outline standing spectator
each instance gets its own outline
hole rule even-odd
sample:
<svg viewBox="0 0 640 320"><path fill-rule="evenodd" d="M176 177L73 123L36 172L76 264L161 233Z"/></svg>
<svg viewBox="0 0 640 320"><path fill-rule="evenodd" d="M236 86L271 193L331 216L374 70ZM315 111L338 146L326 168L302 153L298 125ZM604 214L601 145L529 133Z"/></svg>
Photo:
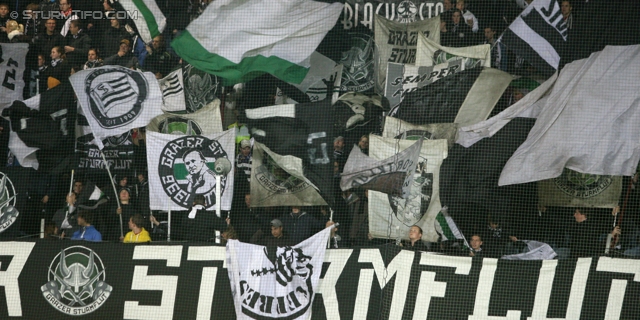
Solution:
<svg viewBox="0 0 640 320"><path fill-rule="evenodd" d="M42 30L40 29L42 21L39 19L37 19L35 14L33 14L33 11L39 11L39 6L35 3L29 3L26 8L25 13L28 17L25 22L25 35L32 38L39 34Z"/></svg>
<svg viewBox="0 0 640 320"><path fill-rule="evenodd" d="M45 23L45 31L38 35L36 39L34 39L34 44L38 54L43 54L48 65L50 61L49 53L50 54L52 48L56 46L64 46L64 38L57 32L55 32L56 26L56 20L52 19L48 19Z"/></svg>
<svg viewBox="0 0 640 320"><path fill-rule="evenodd" d="M369 143L369 139L368 135L362 135L358 143L358 145L362 151L364 153L368 155Z"/></svg>
<svg viewBox="0 0 640 320"><path fill-rule="evenodd" d="M471 247L469 252L469 256L474 257L482 257L484 256L484 252L482 247L483 243L481 236L477 234L475 234L471 237L470 244Z"/></svg>
<svg viewBox="0 0 640 320"><path fill-rule="evenodd" d="M1 4L0 5L0 42L3 43L8 43L9 41L7 34L6 27L5 27L7 22L10 18L9 13L9 8L7 4L3 3Z"/></svg>
<svg viewBox="0 0 640 320"><path fill-rule="evenodd" d="M136 214L129 218L128 226L131 231L129 232L123 237L120 239L125 243L138 243L151 242L150 236L147 230L143 226L145 222L144 218L140 214Z"/></svg>
<svg viewBox="0 0 640 320"><path fill-rule="evenodd" d="M137 176L139 184L138 204L139 208L139 212L147 214L150 211L149 188L147 177L147 172L139 172Z"/></svg>
<svg viewBox="0 0 640 320"><path fill-rule="evenodd" d="M496 27L488 26L484 28L484 33L485 39L484 44L491 44L491 67L507 72L507 59L506 55L507 51L505 46L501 42L497 42L495 38L496 31L495 28Z"/></svg>
<svg viewBox="0 0 640 320"><path fill-rule="evenodd" d="M106 230L105 232L107 240L118 240L121 235L121 228L120 221L121 217L124 224L128 220L135 214L136 207L132 204L130 190L127 188L122 188L119 192L120 207L119 208L114 200L114 205L108 212L105 218Z"/></svg>
<svg viewBox="0 0 640 320"><path fill-rule="evenodd" d="M132 54L131 49L131 41L123 38L120 42L120 49L116 54L109 57L104 60L105 65L117 65L128 68L133 68L137 66L138 62L136 57Z"/></svg>
<svg viewBox="0 0 640 320"><path fill-rule="evenodd" d="M563 16L563 20L565 21L566 26L570 31L572 28L573 17L572 12L572 6L570 1L566 0L565 0L561 2L561 12Z"/></svg>
<svg viewBox="0 0 640 320"><path fill-rule="evenodd" d="M87 60L83 67L83 70L86 70L96 68L103 66L104 62L103 61L100 57L97 49L95 48L90 48L87 55Z"/></svg>
<svg viewBox="0 0 640 320"><path fill-rule="evenodd" d="M462 12L456 8L451 10L451 18L441 22L441 43L443 46L454 47L465 47L471 45L473 42L474 36L472 30L466 23L462 22Z"/></svg>
<svg viewBox="0 0 640 320"><path fill-rule="evenodd" d="M423 232L421 228L417 225L413 225L409 231L409 241L403 245L404 249L415 251L428 251L428 249L422 240Z"/></svg>
<svg viewBox="0 0 640 320"><path fill-rule="evenodd" d="M55 23L54 14L55 14L60 11L60 7L57 0L42 0L39 6L39 10L42 12L41 17L43 19L53 19Z"/></svg>
<svg viewBox="0 0 640 320"><path fill-rule="evenodd" d="M109 20L110 26L107 27L102 31L100 40L101 44L99 47L103 56L108 57L117 54L120 46L121 40L125 39L130 40L130 37L124 26L122 25L120 20L114 17L114 18Z"/></svg>
<svg viewBox="0 0 640 320"><path fill-rule="evenodd" d="M32 97L40 93L40 74L42 74L47 67L45 57L43 54L37 54L37 67L30 70L29 93L29 97Z"/></svg>
<svg viewBox="0 0 640 320"><path fill-rule="evenodd" d="M240 146L240 152L236 159L236 168L239 179L245 178L250 184L251 176L252 157L251 150L251 145L250 140L246 139L241 141Z"/></svg>
<svg viewBox="0 0 640 320"><path fill-rule="evenodd" d="M479 31L478 21L474 14L467 10L465 4L465 0L457 0L456 3L456 8L461 11L463 17L465 22L469 25L474 33Z"/></svg>
<svg viewBox="0 0 640 320"><path fill-rule="evenodd" d="M569 248L570 248L572 257L585 257L596 256L603 253L605 249L603 242L600 242L600 236L608 232L606 225L597 222L595 218L595 212L594 208L575 208L574 215L575 223L571 225L569 230L570 238ZM611 232L612 235L621 235L620 227L616 226Z"/></svg>
<svg viewBox="0 0 640 320"><path fill-rule="evenodd" d="M195 241L208 241L215 238L215 230L224 231L230 223L229 218L224 219L220 218L213 212L205 210L206 205L206 201L203 195L195 195L193 206L188 215L184 216L182 223L182 238L186 240Z"/></svg>
<svg viewBox="0 0 640 320"><path fill-rule="evenodd" d="M76 201L76 195L73 193L69 193L66 198L66 202L65 206L61 209L57 210L52 219L55 225L55 234L60 234L58 235L64 236L64 234L73 234L78 228Z"/></svg>
<svg viewBox="0 0 640 320"><path fill-rule="evenodd" d="M271 231L270 235L265 235L259 242L260 245L270 247L272 246L283 247L290 245L290 242L287 237L285 233L283 225L281 221L277 219L271 220Z"/></svg>
<svg viewBox="0 0 640 320"><path fill-rule="evenodd" d="M20 24L13 20L9 20L6 22L6 26L5 30L10 43L30 43L30 39L24 35L24 25Z"/></svg>
<svg viewBox="0 0 640 320"><path fill-rule="evenodd" d="M80 229L74 232L71 238L73 240L98 241L102 241L102 236L100 232L92 225L93 221L93 214L88 211L79 211L77 218L78 225L80 226Z"/></svg>
<svg viewBox="0 0 640 320"><path fill-rule="evenodd" d="M50 65L45 71L42 75L40 81L43 82L47 89L51 89L59 84L63 81L67 81L71 73L71 67L65 59L66 57L63 50L61 46L57 46L51 49L51 55L50 53L51 61ZM46 90L41 90L42 93Z"/></svg>
<svg viewBox="0 0 640 320"><path fill-rule="evenodd" d="M144 69L155 74L157 79L161 79L171 72L176 63L172 55L166 51L166 47L163 36L160 35L153 38L151 46L147 45L146 47L147 54L144 61Z"/></svg>
<svg viewBox="0 0 640 320"><path fill-rule="evenodd" d="M83 31L80 26L80 20L72 20L69 25L69 33L66 38L66 44L64 47L69 63L73 69L77 71L81 70L86 57L91 46L92 39L85 33Z"/></svg>
<svg viewBox="0 0 640 320"><path fill-rule="evenodd" d="M70 27L70 22L79 19L77 15L73 13L72 5L70 0L59 0L59 4L60 12L64 18L61 21L61 29L60 34L64 37L66 37Z"/></svg>
<svg viewBox="0 0 640 320"><path fill-rule="evenodd" d="M334 156L334 160L340 162L342 159L344 155L344 145L345 147L344 137L340 136L339 136L334 139L333 147L334 145L334 150L333 154Z"/></svg>
<svg viewBox="0 0 640 320"><path fill-rule="evenodd" d="M295 245L305 240L323 229L324 227L328 227L334 224L333 220L325 223L321 222L311 215L304 211L298 206L292 206L290 213L285 215L279 219L289 234L291 243Z"/></svg>

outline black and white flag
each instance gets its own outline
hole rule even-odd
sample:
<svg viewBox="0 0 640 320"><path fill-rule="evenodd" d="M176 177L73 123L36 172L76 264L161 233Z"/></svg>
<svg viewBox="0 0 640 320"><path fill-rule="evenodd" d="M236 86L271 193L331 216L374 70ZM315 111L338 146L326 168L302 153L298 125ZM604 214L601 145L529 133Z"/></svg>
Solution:
<svg viewBox="0 0 640 320"><path fill-rule="evenodd" d="M23 91L25 84L23 78L25 67L26 56L28 51L28 44L24 43L2 43L0 46L0 77L2 77L2 84L0 87L0 111L6 107L10 106L15 100L23 100Z"/></svg>
<svg viewBox="0 0 640 320"><path fill-rule="evenodd" d="M549 76L553 74L559 67L561 51L566 42L568 30L561 12L559 1L555 0L536 0L529 4L507 29L503 34L500 41L513 52L517 55L522 57L532 65L540 72Z"/></svg>
<svg viewBox="0 0 640 320"><path fill-rule="evenodd" d="M230 283L237 319L310 319L314 297L319 288L319 280L324 260L328 240L333 227L328 227L295 246L277 247L266 247L230 240L226 248L226 259Z"/></svg>
<svg viewBox="0 0 640 320"><path fill-rule="evenodd" d="M154 117L162 114L162 94L157 80L151 72L141 72L118 66L105 66L99 68L80 71L76 73L69 78L91 128L96 139L96 143L101 150L104 146L101 140L107 137L119 135L132 129L146 126Z"/></svg>
<svg viewBox="0 0 640 320"><path fill-rule="evenodd" d="M169 134L177 134L198 135L214 133L223 131L220 109L221 102L219 99L215 99L204 107L192 113L172 113L166 112L152 119L147 126L147 130L157 132Z"/></svg>
<svg viewBox="0 0 640 320"><path fill-rule="evenodd" d="M186 109L183 76L181 68L170 73L164 78L158 80L158 82L162 91L163 101L163 111L172 112L184 112Z"/></svg>

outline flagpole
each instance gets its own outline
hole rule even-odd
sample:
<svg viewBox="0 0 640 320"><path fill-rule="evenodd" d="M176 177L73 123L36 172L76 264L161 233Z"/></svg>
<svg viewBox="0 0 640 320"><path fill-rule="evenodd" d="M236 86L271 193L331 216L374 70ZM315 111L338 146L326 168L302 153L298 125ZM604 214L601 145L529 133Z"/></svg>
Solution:
<svg viewBox="0 0 640 320"><path fill-rule="evenodd" d="M71 178L69 190L68 194L72 194L71 193L73 189L74 174L74 170L72 168L71 177Z"/></svg>
<svg viewBox="0 0 640 320"><path fill-rule="evenodd" d="M168 242L172 240L170 240L171 228L171 209L168 210L167 233L167 240Z"/></svg>
<svg viewBox="0 0 640 320"><path fill-rule="evenodd" d="M110 178L111 184L114 191L115 197L117 204L118 209L121 209L121 205L119 200L119 196L114 183L112 173L111 175L110 169L103 152L100 149L100 153ZM122 214L119 214L120 229L120 233L121 237L124 237L123 228Z"/></svg>

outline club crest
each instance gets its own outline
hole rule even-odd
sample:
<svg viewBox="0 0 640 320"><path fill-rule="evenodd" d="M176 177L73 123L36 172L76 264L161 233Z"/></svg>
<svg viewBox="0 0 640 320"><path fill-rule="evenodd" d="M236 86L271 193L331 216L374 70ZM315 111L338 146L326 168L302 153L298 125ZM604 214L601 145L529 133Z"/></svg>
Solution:
<svg viewBox="0 0 640 320"><path fill-rule="evenodd" d="M41 287L44 298L57 310L68 315L79 316L90 314L102 306L108 300L113 288L105 282L105 268L99 256L91 249L81 246L73 246L62 250L51 262L48 273L48 282Z"/></svg>
<svg viewBox="0 0 640 320"><path fill-rule="evenodd" d="M160 154L158 170L163 189L173 202L184 208L191 208L195 195L201 195L205 197L207 208L213 207L216 203L215 189L216 183L214 170L216 159L229 157L226 152L218 141L199 136L184 136L167 143ZM227 175L221 177L221 191L223 195L227 181Z"/></svg>
<svg viewBox="0 0 640 320"><path fill-rule="evenodd" d="M565 168L560 176L552 180L553 182L561 191L570 196L584 199L591 198L600 194L606 190L613 182L612 176L604 175L585 174L568 169Z"/></svg>
<svg viewBox="0 0 640 320"><path fill-rule="evenodd" d="M406 199L400 197L389 195L388 198L391 208L397 219L407 226L412 226L422 219L428 208L432 198L433 188L433 173L427 172L427 159L420 157L411 181L410 192Z"/></svg>
<svg viewBox="0 0 640 320"><path fill-rule="evenodd" d="M92 115L97 121L101 127L108 129L124 126L132 122L140 115L143 102L147 99L149 86L142 73L132 70L124 68L100 68L92 72L86 77L84 85Z"/></svg>
<svg viewBox="0 0 640 320"><path fill-rule="evenodd" d="M16 193L13 184L6 174L0 172L0 233L1 233L8 229L16 220L19 214L18 210L15 208L16 200Z"/></svg>

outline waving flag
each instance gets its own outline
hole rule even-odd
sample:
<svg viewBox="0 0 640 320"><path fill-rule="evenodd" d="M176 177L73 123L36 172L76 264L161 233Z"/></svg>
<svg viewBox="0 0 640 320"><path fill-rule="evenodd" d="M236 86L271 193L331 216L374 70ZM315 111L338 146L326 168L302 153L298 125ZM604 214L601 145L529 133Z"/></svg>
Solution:
<svg viewBox="0 0 640 320"><path fill-rule="evenodd" d="M154 0L120 0L119 2L125 10L131 14L135 12L138 13L137 19L133 19L134 22L142 39L145 43L149 43L155 37L161 34L166 25L166 19L165 17Z"/></svg>

